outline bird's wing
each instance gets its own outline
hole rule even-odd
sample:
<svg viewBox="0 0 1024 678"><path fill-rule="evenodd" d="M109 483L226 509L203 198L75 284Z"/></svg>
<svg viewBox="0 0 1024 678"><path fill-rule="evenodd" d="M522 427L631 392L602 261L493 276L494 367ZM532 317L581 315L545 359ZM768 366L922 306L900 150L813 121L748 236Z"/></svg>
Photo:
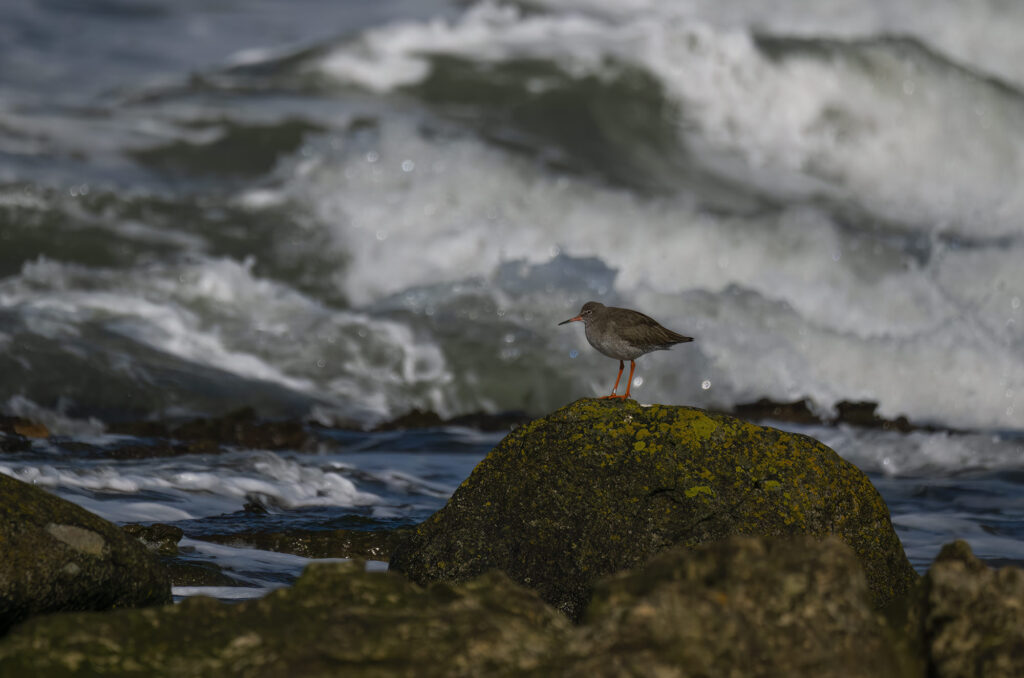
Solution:
<svg viewBox="0 0 1024 678"><path fill-rule="evenodd" d="M691 341L693 339L663 327L652 318L640 312L626 309L630 311L629 323L616 323L616 329L624 340L637 345L660 346Z"/></svg>

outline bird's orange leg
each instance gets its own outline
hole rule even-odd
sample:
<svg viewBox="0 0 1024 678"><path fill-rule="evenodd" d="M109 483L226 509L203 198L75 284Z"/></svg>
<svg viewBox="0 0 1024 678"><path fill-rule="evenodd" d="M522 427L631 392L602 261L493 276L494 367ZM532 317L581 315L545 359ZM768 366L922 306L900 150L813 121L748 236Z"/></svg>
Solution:
<svg viewBox="0 0 1024 678"><path fill-rule="evenodd" d="M610 395L601 397L601 399L622 398L623 396L616 396L617 387L621 378L624 368L624 362L620 360L620 366L616 381L612 391Z"/></svg>
<svg viewBox="0 0 1024 678"><path fill-rule="evenodd" d="M631 360L631 368L627 385L627 389L625 395L621 397L626 399L630 399L630 390L633 379L635 368L635 360Z"/></svg>

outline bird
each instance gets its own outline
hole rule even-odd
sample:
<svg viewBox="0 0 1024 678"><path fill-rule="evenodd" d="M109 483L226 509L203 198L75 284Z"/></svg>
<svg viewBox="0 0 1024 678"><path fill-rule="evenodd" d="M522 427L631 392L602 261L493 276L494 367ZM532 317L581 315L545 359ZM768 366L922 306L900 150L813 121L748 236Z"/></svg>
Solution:
<svg viewBox="0 0 1024 678"><path fill-rule="evenodd" d="M635 369L635 359L654 350L667 350L676 344L692 342L693 338L667 329L650 317L640 312L626 308L610 307L596 301L589 301L582 306L578 315L562 322L557 325L580 321L584 323L587 341L599 352L620 362L619 371L611 393L601 399L628 399ZM630 372L625 395L616 395L626 359L630 361Z"/></svg>

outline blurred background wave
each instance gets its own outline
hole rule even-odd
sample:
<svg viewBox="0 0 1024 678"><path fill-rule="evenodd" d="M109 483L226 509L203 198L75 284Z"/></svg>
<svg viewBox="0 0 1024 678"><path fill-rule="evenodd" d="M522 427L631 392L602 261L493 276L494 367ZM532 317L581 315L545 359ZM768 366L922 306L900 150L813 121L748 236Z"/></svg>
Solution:
<svg viewBox="0 0 1024 678"><path fill-rule="evenodd" d="M156 2L41 0L0 6L0 376L0 409L15 414L49 413L104 420L217 414L249 404L265 415L375 422L418 406L448 416L476 410L545 412L577 397L608 392L616 365L590 349L577 328L555 327L589 299L641 309L697 342L641 360L633 393L641 400L726 409L761 398L808 401L825 416L842 400L878 401L882 415L975 430L1024 429L1024 193L1019 186L1024 167L1024 4L998 1L778 3L585 0L522 3L295 1Z"/></svg>

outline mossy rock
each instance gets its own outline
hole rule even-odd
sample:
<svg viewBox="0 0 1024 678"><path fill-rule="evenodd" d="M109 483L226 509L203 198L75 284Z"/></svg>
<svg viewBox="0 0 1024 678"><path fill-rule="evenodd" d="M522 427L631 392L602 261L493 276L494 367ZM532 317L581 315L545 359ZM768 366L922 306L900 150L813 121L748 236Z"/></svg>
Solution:
<svg viewBox="0 0 1024 678"><path fill-rule="evenodd" d="M229 605L204 597L188 599L180 605L102 613L74 613L29 620L0 641L0 675L52 678L83 675L276 678L280 676L419 677L521 676L534 669L537 675L559 675L539 668L572 631L570 623L531 592L495 572L456 588L442 583L423 590L400 576L365 572L362 561L311 564L292 588L278 590L261 599Z"/></svg>
<svg viewBox="0 0 1024 678"><path fill-rule="evenodd" d="M912 618L919 621L922 628L922 641L929 656L929 676L981 678L1013 678L1024 676L1024 571L1016 567L1008 566L996 570L989 567L975 557L966 542L957 541L944 546L923 581L918 599L918 608Z"/></svg>
<svg viewBox="0 0 1024 678"><path fill-rule="evenodd" d="M899 678L923 675L921 658L908 657L898 636L872 607L859 561L840 540L744 538L733 538L691 549L677 548L655 556L644 568L600 580L583 624L576 626L530 591L495 570L464 584L435 583L424 589L399 576L365 572L362 562L313 563L292 588L279 590L262 599L227 605L208 598L192 598L177 606L98 613L68 613L31 619L0 640L0 675L56 678L65 676L272 677L290 675L359 678L469 676L507 677L730 676L812 678Z"/></svg>
<svg viewBox="0 0 1024 678"><path fill-rule="evenodd" d="M138 541L114 525L74 504L19 480L0 474L0 634L6 632L10 626L32 615L49 612L73 610L99 610L160 604L171 601L170 584L166 573L156 557Z"/></svg>
<svg viewBox="0 0 1024 678"><path fill-rule="evenodd" d="M576 658L570 675L592 677L676 675L682 666L687 676L778 676L828 678L892 678L924 675L924 662L910 650L911 644L873 608L862 568L853 552L836 537L801 537L775 539L735 537L692 549L678 547L654 556L643 568L622 572L599 581L579 632L566 651Z"/></svg>
<svg viewBox="0 0 1024 678"><path fill-rule="evenodd" d="M589 599L593 581L604 575L643 564L654 554L676 545L691 547L737 535L836 535L852 548L863 566L874 605L881 606L910 590L917 578L891 525L886 505L864 474L817 440L693 408L655 405L644 408L635 402L583 399L511 432L475 469L444 507L398 543L389 565L419 583L468 580L492 569L502 570L514 580L532 588L571 618L578 619Z"/></svg>

